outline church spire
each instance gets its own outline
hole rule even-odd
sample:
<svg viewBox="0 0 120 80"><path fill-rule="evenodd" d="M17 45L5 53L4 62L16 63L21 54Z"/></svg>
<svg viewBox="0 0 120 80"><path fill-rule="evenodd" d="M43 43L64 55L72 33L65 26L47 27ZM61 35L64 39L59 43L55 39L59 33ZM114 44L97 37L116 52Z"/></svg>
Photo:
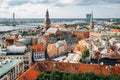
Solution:
<svg viewBox="0 0 120 80"><path fill-rule="evenodd" d="M15 13L13 13L13 24L11 25L16 26L15 21Z"/></svg>
<svg viewBox="0 0 120 80"><path fill-rule="evenodd" d="M47 8L46 13L45 20L44 23L44 27L46 31L50 26L51 23L49 17L49 12Z"/></svg>
<svg viewBox="0 0 120 80"><path fill-rule="evenodd" d="M92 10L91 15L90 23L93 23L93 12Z"/></svg>
<svg viewBox="0 0 120 80"><path fill-rule="evenodd" d="M47 8L46 13L46 18L49 18L49 12Z"/></svg>

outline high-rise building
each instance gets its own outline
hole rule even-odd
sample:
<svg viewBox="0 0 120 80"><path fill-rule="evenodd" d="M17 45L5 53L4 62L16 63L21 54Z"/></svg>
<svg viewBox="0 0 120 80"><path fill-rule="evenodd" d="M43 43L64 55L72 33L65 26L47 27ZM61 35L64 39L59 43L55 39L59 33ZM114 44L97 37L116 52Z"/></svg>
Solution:
<svg viewBox="0 0 120 80"><path fill-rule="evenodd" d="M93 11L91 14L89 27L90 30L93 30L94 26L93 15Z"/></svg>
<svg viewBox="0 0 120 80"><path fill-rule="evenodd" d="M51 22L49 18L49 12L47 8L45 19L44 24L44 29L46 30L50 27L51 23Z"/></svg>
<svg viewBox="0 0 120 80"><path fill-rule="evenodd" d="M86 21L89 25L90 21L92 14L86 14Z"/></svg>

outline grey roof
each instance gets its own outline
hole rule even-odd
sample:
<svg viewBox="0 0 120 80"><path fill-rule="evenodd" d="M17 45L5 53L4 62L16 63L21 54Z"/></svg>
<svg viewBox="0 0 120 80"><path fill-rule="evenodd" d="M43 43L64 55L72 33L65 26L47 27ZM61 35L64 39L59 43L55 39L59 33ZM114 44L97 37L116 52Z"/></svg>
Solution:
<svg viewBox="0 0 120 80"><path fill-rule="evenodd" d="M48 42L52 43L56 43L57 42L57 38L51 37L51 40Z"/></svg>
<svg viewBox="0 0 120 80"><path fill-rule="evenodd" d="M23 36L23 38L31 38L38 39L40 37L38 36Z"/></svg>
<svg viewBox="0 0 120 80"><path fill-rule="evenodd" d="M97 48L105 48L105 46L97 46Z"/></svg>
<svg viewBox="0 0 120 80"><path fill-rule="evenodd" d="M55 32L59 29L57 28L49 28L46 32L57 33Z"/></svg>
<svg viewBox="0 0 120 80"><path fill-rule="evenodd" d="M116 47L118 50L120 47L120 43L117 43L113 46L117 46Z"/></svg>
<svg viewBox="0 0 120 80"><path fill-rule="evenodd" d="M55 45L57 48L61 46L64 46L66 43L64 40L63 41L59 41L55 43Z"/></svg>
<svg viewBox="0 0 120 80"><path fill-rule="evenodd" d="M12 58L8 58L10 59L6 59L5 61L0 62L0 77L1 77L10 71L16 64L24 62L21 60Z"/></svg>
<svg viewBox="0 0 120 80"><path fill-rule="evenodd" d="M0 39L3 39L3 37L4 36L0 35Z"/></svg>
<svg viewBox="0 0 120 80"><path fill-rule="evenodd" d="M89 30L85 29L79 29L81 30L77 30L75 31L82 32L89 32Z"/></svg>
<svg viewBox="0 0 120 80"><path fill-rule="evenodd" d="M25 39L20 39L16 41L21 42L25 44L26 45L31 44L31 40Z"/></svg>
<svg viewBox="0 0 120 80"><path fill-rule="evenodd" d="M65 40L67 44L71 44L76 43L78 42L76 38L77 37L65 37Z"/></svg>
<svg viewBox="0 0 120 80"><path fill-rule="evenodd" d="M0 55L6 55L7 53L7 51L0 51Z"/></svg>
<svg viewBox="0 0 120 80"><path fill-rule="evenodd" d="M71 30L64 28L59 28L61 32L62 31L67 32L71 32Z"/></svg>
<svg viewBox="0 0 120 80"><path fill-rule="evenodd" d="M19 31L13 31L9 34L16 35L14 34L19 34Z"/></svg>
<svg viewBox="0 0 120 80"><path fill-rule="evenodd" d="M7 46L7 53L24 53L26 50L27 49L26 46L19 46L14 45L10 46Z"/></svg>
<svg viewBox="0 0 120 80"><path fill-rule="evenodd" d="M120 42L120 39L118 38L113 38L111 39L110 40L110 41L119 42Z"/></svg>
<svg viewBox="0 0 120 80"><path fill-rule="evenodd" d="M104 49L99 53L103 54L106 54L107 53L107 49L106 48Z"/></svg>

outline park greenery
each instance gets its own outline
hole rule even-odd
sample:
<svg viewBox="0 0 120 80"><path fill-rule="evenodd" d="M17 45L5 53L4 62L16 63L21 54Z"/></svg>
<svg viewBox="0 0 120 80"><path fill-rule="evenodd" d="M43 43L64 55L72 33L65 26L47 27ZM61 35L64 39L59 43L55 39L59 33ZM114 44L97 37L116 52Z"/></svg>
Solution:
<svg viewBox="0 0 120 80"><path fill-rule="evenodd" d="M43 71L45 72L41 72L38 78L38 80L120 80L120 76L119 75L111 74L106 76L102 74L98 75L95 74L91 72L81 73L68 73L60 71L51 71L47 72L49 71Z"/></svg>

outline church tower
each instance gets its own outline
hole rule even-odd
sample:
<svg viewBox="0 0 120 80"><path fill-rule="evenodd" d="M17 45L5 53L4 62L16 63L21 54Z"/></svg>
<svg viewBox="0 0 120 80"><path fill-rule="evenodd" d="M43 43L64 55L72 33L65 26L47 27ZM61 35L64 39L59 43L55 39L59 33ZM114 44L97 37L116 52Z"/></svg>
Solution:
<svg viewBox="0 0 120 80"><path fill-rule="evenodd" d="M15 13L13 13L13 24L11 25L16 26L15 19Z"/></svg>
<svg viewBox="0 0 120 80"><path fill-rule="evenodd" d="M92 11L90 22L89 29L92 30L93 30L94 26L93 16L93 12Z"/></svg>
<svg viewBox="0 0 120 80"><path fill-rule="evenodd" d="M45 19L44 24L44 29L46 30L50 27L51 23L51 22L49 18L49 12L47 8Z"/></svg>

